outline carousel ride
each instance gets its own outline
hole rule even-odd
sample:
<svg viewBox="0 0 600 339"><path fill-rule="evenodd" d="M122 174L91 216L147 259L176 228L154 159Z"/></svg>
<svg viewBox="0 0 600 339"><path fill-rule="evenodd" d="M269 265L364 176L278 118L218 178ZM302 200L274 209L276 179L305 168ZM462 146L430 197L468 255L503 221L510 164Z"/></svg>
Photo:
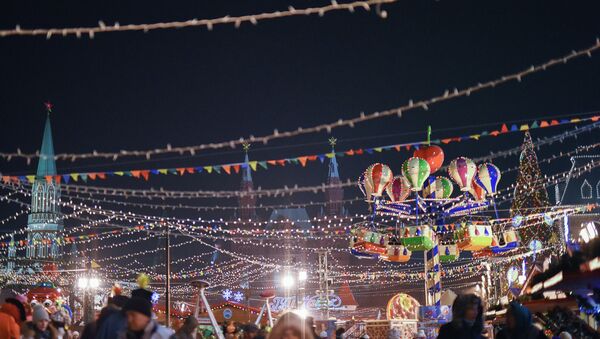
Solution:
<svg viewBox="0 0 600 339"><path fill-rule="evenodd" d="M438 145L427 145L416 150L401 166L401 175L395 176L389 166L379 163L370 165L359 178L358 185L370 207L371 215L370 220L353 227L350 250L354 256L363 259L381 260L394 263L407 263L418 252L423 252L425 285L425 306L440 306L441 292L441 263L448 263L458 259L462 250L472 252L472 257L498 254L519 247L519 238L517 232L495 222L498 218L494 197L501 177L501 171L493 163L483 163L478 166L470 159L461 156L451 161L447 167L448 177L435 174L444 163L444 152ZM376 222L376 216L393 216L396 220L396 225L386 225ZM490 207L494 208L496 219L482 214ZM460 193L453 197L454 183L459 187Z"/></svg>

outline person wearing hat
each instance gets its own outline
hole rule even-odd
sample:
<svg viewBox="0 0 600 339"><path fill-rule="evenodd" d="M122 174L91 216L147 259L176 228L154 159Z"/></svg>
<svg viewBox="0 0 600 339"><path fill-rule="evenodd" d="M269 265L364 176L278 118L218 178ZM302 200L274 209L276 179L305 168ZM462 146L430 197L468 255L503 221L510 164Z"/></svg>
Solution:
<svg viewBox="0 0 600 339"><path fill-rule="evenodd" d="M45 308L42 305L38 304L33 307L32 314L32 321L26 324L30 331L27 332L33 333L33 338L38 339L57 339L58 335L57 331L51 323L51 320L49 314Z"/></svg>
<svg viewBox="0 0 600 339"><path fill-rule="evenodd" d="M119 334L118 339L168 339L175 333L170 329L159 324L152 318L152 304L147 297L151 297L151 291L149 295L146 293L140 293L136 290L132 292L132 296L123 307L123 310L126 316L127 322L127 328Z"/></svg>
<svg viewBox="0 0 600 339"><path fill-rule="evenodd" d="M509 303L506 315L506 326L497 334L496 338L501 339L509 338L512 339L540 339L547 338L544 333L532 324L532 313L524 306L515 300Z"/></svg>
<svg viewBox="0 0 600 339"><path fill-rule="evenodd" d="M120 295L116 295L108 299L107 305L101 311L97 321L91 324L90 328L86 327L82 333L81 339L115 339L119 332L123 331L126 327L126 319L124 311L122 309L129 299L128 297Z"/></svg>

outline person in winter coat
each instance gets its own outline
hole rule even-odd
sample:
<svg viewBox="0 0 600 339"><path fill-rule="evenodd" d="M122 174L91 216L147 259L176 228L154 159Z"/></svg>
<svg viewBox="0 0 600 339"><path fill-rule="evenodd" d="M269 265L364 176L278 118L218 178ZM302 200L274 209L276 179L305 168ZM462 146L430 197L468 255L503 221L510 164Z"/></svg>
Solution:
<svg viewBox="0 0 600 339"><path fill-rule="evenodd" d="M24 339L57 339L57 330L52 326L49 314L43 306L38 304L33 307L32 314L32 321L26 324L27 332L22 334Z"/></svg>
<svg viewBox="0 0 600 339"><path fill-rule="evenodd" d="M0 338L13 339L20 339L21 334L20 327L20 313L18 308L14 305L9 303L4 303L0 308Z"/></svg>
<svg viewBox="0 0 600 339"><path fill-rule="evenodd" d="M475 294L458 295L452 306L452 321L446 324L441 327L438 335L438 339L477 339L482 338L483 324L483 307L481 299Z"/></svg>
<svg viewBox="0 0 600 339"><path fill-rule="evenodd" d="M121 295L117 295L110 298L106 306L101 311L97 320L86 325L81 335L81 339L112 339L116 338L117 334L126 327L126 319L122 309L126 302L129 298Z"/></svg>
<svg viewBox="0 0 600 339"><path fill-rule="evenodd" d="M152 304L148 299L135 296L128 300L123 309L125 313L127 321L127 328L119 333L118 339L168 339L175 333L170 329L159 324L152 318Z"/></svg>
<svg viewBox="0 0 600 339"><path fill-rule="evenodd" d="M509 304L509 306L506 315L506 326L497 334L496 339L540 339L547 338L544 333L532 324L532 316L529 310L518 302L514 301Z"/></svg>
<svg viewBox="0 0 600 339"><path fill-rule="evenodd" d="M171 339L196 339L196 333L198 325L198 320L193 316L188 316L185 320L183 325L181 327L176 333L171 336Z"/></svg>

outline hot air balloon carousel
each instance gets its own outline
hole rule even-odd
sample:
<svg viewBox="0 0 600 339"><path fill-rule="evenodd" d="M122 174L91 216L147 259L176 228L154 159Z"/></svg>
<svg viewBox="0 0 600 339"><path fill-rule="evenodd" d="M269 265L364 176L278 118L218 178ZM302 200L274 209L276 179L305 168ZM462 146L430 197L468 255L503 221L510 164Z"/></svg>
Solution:
<svg viewBox="0 0 600 339"><path fill-rule="evenodd" d="M492 246L498 252L515 245L515 239L511 233L503 233L504 229L495 235L488 217L477 215L492 205L500 177L500 170L489 162L478 166L471 159L460 157L453 160L447 166L448 177L434 174L443 167L444 153L439 146L425 145L414 152L412 157L405 160L400 167L400 175L394 176L390 167L380 163L376 163L368 167L358 180L359 187L371 209L371 219L352 230L351 252L357 257L383 260L391 264L411 262L411 256L423 251L426 306L439 306L441 294L442 263L450 263L460 258L462 252L474 252L487 250L492 254ZM388 217L382 222L376 222L378 216L395 217L397 223L390 225ZM455 191L455 184L459 187Z"/></svg>

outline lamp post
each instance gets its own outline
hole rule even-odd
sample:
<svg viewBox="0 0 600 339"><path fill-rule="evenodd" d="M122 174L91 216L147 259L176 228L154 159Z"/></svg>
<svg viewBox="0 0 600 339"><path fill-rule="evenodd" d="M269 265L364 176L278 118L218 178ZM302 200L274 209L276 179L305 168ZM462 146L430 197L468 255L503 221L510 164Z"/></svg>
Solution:
<svg viewBox="0 0 600 339"><path fill-rule="evenodd" d="M78 279L77 286L82 290L84 294L83 318L85 325L94 321L94 303L95 291L100 287L101 282L90 270L86 274Z"/></svg>
<svg viewBox="0 0 600 339"><path fill-rule="evenodd" d="M302 292L302 304L304 300L304 285L307 278L307 273L305 270L297 271L297 275L295 276L290 272L286 272L283 276L281 282L282 286L283 286L287 294L295 285L295 309L301 309L299 297L301 290Z"/></svg>
<svg viewBox="0 0 600 339"><path fill-rule="evenodd" d="M305 307L304 303L305 295L305 284L308 276L307 275L307 271L303 270L302 270L298 272L298 282L297 296L298 294L298 289L302 292L300 298L302 305L298 304L298 299L297 297L296 303L296 307L299 309L304 309Z"/></svg>

